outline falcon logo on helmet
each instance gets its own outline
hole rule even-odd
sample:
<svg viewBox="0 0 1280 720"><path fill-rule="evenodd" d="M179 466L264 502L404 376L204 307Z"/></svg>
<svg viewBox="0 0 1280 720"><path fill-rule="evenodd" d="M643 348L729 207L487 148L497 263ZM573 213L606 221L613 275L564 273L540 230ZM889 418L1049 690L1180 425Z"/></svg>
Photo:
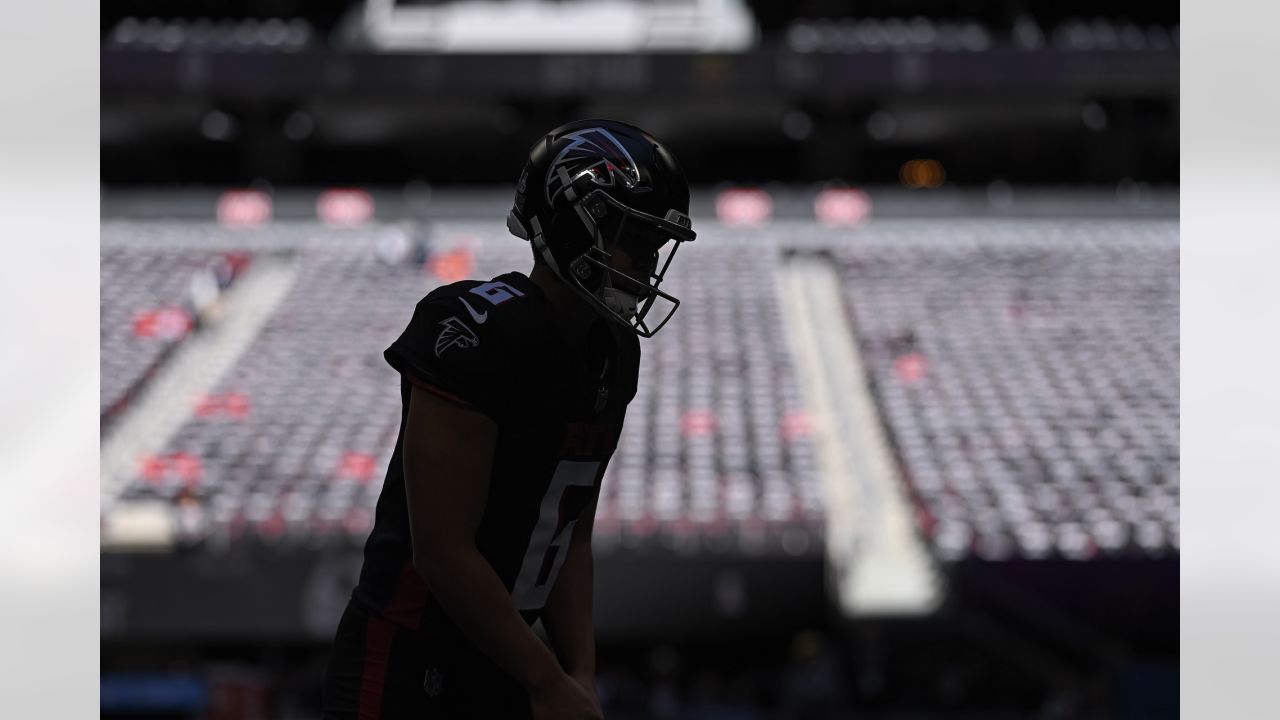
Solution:
<svg viewBox="0 0 1280 720"><path fill-rule="evenodd" d="M571 142L559 152L549 166L546 179L545 194L548 205L552 204L558 194L563 193L566 187L559 169L564 168L571 181L587 175L596 185L604 187L619 185L631 190L640 189L641 177L635 161L622 143L606 129L599 127L589 127L563 136Z"/></svg>

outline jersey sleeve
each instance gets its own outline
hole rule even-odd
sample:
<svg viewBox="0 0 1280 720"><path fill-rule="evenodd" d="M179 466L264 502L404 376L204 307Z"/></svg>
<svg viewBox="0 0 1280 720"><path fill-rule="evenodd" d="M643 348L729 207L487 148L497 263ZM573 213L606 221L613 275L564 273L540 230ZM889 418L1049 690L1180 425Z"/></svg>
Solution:
<svg viewBox="0 0 1280 720"><path fill-rule="evenodd" d="M507 416L500 381L505 375L501 370L502 349L498 345L498 336L467 315L457 298L425 298L417 304L410 322L402 333L384 352L384 359L411 381L423 388L478 410L499 422Z"/></svg>

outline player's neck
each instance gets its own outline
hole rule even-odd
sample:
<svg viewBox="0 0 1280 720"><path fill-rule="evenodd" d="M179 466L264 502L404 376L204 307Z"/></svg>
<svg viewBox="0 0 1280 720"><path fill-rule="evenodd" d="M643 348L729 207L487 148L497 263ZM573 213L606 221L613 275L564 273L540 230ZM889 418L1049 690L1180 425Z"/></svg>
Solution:
<svg viewBox="0 0 1280 720"><path fill-rule="evenodd" d="M574 345L580 344L595 320L599 319L599 314L589 306L547 268L540 264L536 264L528 276L542 291L550 307L561 336L567 341Z"/></svg>

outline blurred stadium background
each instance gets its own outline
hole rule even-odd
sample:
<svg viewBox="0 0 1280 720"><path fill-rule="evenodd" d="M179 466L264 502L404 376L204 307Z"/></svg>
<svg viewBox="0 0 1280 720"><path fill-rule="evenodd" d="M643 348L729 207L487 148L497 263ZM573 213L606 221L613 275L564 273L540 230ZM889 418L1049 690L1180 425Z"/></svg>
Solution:
<svg viewBox="0 0 1280 720"><path fill-rule="evenodd" d="M600 695L609 719L1150 718L1178 716L1179 381L1178 288L1178 6L1167 2L628 0L190 0L106 0L101 6L102 717L316 719L326 647L353 583L399 420L398 380L380 353L404 326L416 300L438 284L529 267L528 248L502 225L526 150L544 131L573 118L605 116L640 124L672 147L695 185L696 242L673 266L668 284L686 302L669 327L645 345L641 387L607 477L596 533Z"/></svg>

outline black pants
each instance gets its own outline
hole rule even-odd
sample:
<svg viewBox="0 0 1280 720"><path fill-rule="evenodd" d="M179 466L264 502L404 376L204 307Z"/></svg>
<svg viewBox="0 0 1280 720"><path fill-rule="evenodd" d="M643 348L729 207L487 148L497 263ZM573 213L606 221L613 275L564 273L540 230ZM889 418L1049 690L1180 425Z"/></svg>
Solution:
<svg viewBox="0 0 1280 720"><path fill-rule="evenodd" d="M470 644L459 641L434 641L365 611L350 601L339 623L323 682L321 720L426 720L438 718L450 720L528 720L531 716L527 692L511 677L499 669Z"/></svg>

